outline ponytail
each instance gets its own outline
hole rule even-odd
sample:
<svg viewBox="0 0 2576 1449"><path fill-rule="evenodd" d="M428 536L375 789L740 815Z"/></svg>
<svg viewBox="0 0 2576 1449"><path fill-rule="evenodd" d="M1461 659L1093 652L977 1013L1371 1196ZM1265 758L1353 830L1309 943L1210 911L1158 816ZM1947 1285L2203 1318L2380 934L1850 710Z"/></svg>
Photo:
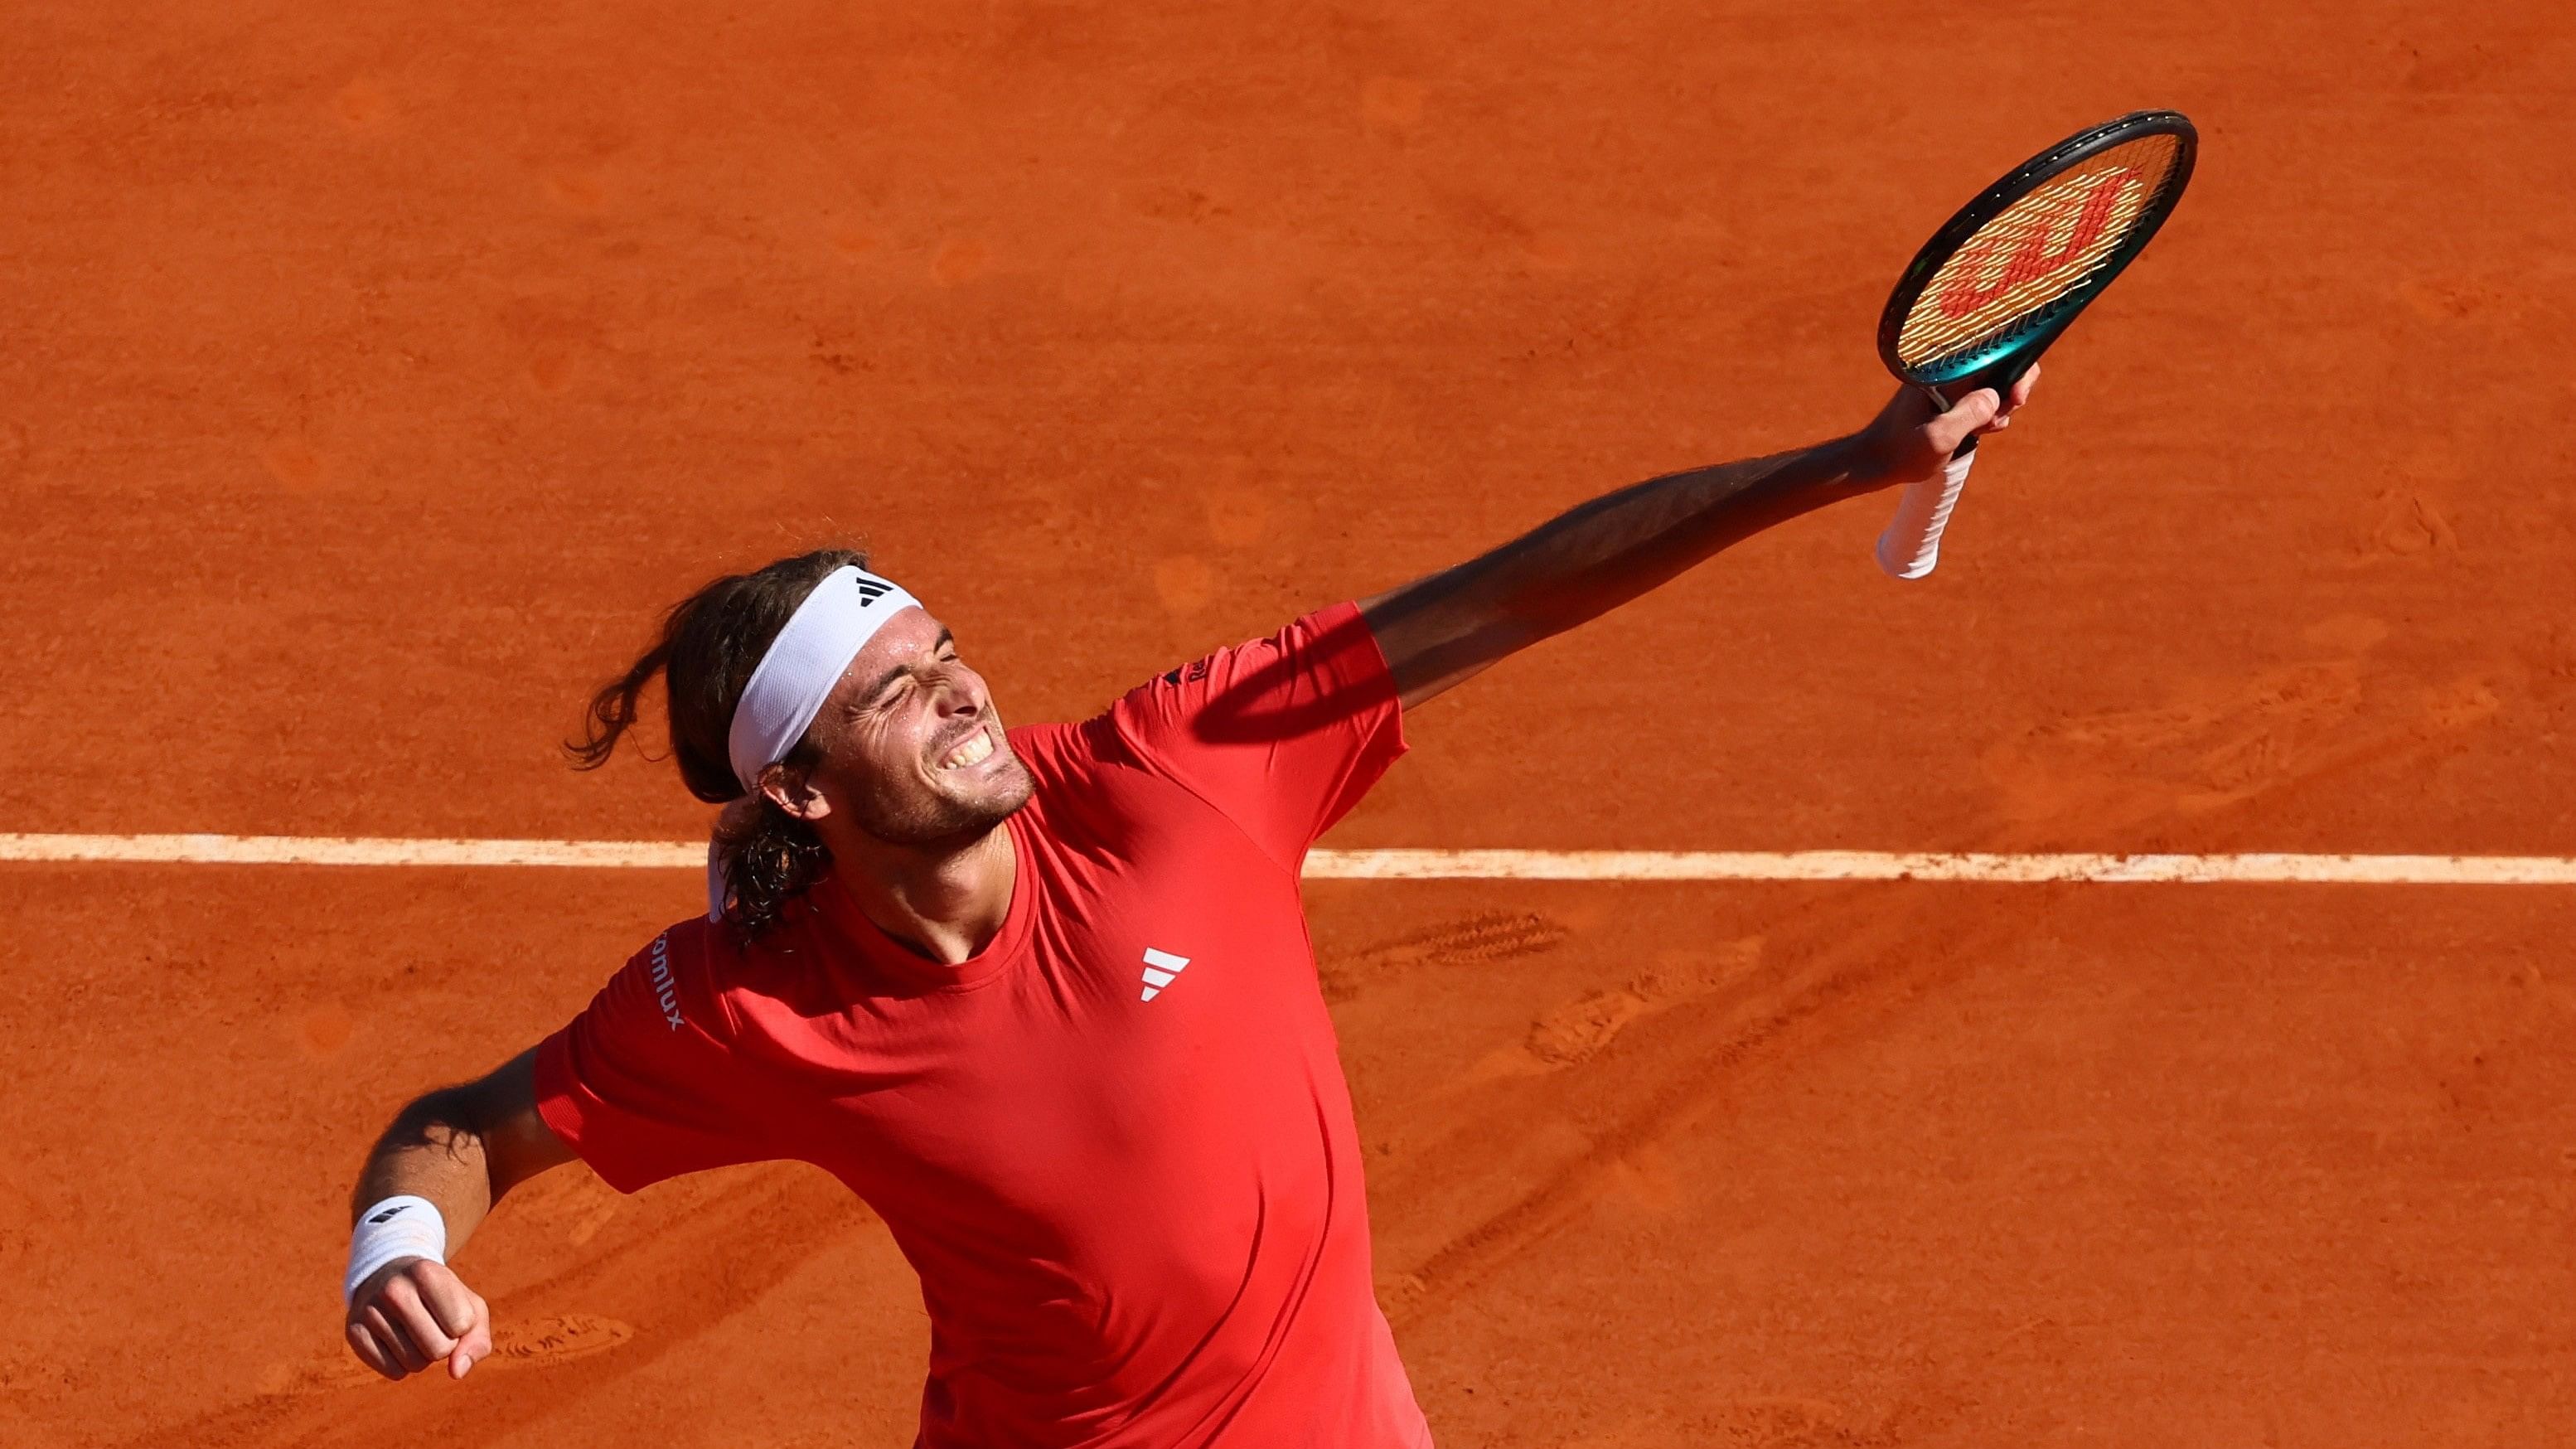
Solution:
<svg viewBox="0 0 2576 1449"><path fill-rule="evenodd" d="M728 760L727 739L735 709L761 659L803 600L821 580L843 565L868 566L864 551L825 549L778 561L750 574L727 576L708 584L667 612L657 640L618 677L594 692L586 711L582 737L563 746L575 769L597 769L638 725L641 699L657 677L663 682L671 752L686 786L700 801L723 806L746 798ZM725 918L746 941L766 930L789 902L830 871L831 856L811 826L760 797L755 806L731 810L714 839L730 887ZM812 768L818 757L810 740L801 740L781 763L794 779Z"/></svg>

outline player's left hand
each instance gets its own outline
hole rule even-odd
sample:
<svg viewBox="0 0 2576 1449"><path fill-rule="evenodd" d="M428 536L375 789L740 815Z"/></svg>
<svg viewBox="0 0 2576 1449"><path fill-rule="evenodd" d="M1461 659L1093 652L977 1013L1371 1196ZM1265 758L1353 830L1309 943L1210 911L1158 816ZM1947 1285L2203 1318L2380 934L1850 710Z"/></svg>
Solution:
<svg viewBox="0 0 2576 1449"><path fill-rule="evenodd" d="M2010 425L2016 412L2028 402L2040 373L2039 364L2035 364L2017 380L2007 401L1990 389L1976 389L1945 411L1937 412L1925 393L1910 385L1902 385L1877 417L1856 438L1861 459L1856 480L1872 487L1897 486L1938 475L1966 439L2002 431Z"/></svg>

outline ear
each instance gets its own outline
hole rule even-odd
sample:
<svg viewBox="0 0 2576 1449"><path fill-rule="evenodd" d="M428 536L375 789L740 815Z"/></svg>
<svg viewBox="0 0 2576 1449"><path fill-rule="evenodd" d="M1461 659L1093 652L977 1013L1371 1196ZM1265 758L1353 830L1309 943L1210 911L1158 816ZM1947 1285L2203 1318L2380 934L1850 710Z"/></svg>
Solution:
<svg viewBox="0 0 2576 1449"><path fill-rule="evenodd" d="M810 823L824 818L832 812L828 798L801 772L780 764L771 766L761 777L759 793L789 816Z"/></svg>

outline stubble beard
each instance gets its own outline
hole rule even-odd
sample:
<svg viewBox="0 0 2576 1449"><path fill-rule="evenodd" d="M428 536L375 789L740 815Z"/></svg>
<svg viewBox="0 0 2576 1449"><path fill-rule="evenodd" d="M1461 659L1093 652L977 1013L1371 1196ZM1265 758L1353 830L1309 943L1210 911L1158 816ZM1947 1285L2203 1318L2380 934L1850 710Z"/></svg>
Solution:
<svg viewBox="0 0 2576 1449"><path fill-rule="evenodd" d="M887 844L916 849L966 846L982 838L1026 804L1035 786L1024 764L1015 757L1007 762L1007 778L994 781L991 789L969 799L932 792L900 800L872 791L853 802L854 823L866 834Z"/></svg>

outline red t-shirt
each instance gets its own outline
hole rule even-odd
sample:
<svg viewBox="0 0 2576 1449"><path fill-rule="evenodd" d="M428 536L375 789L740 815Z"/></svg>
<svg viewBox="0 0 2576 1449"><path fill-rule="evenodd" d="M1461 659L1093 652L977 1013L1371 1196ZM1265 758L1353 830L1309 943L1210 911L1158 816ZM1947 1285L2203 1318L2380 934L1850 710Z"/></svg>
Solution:
<svg viewBox="0 0 2576 1449"><path fill-rule="evenodd" d="M1348 602L1148 682L1090 721L1011 731L1037 788L1008 826L1019 866L1006 922L981 955L949 967L896 944L827 881L745 950L701 918L673 926L624 967L573 1022L540 1045L534 1078L542 1116L604 1179L624 1192L684 1172L758 1160L801 1159L829 1170L877 1211L918 1273L933 1333L919 1444L924 1449L1218 1445L1420 1449L1430 1438L1374 1296L1361 1152L1298 894L1303 855L1405 749L1396 692L1381 650Z"/></svg>

